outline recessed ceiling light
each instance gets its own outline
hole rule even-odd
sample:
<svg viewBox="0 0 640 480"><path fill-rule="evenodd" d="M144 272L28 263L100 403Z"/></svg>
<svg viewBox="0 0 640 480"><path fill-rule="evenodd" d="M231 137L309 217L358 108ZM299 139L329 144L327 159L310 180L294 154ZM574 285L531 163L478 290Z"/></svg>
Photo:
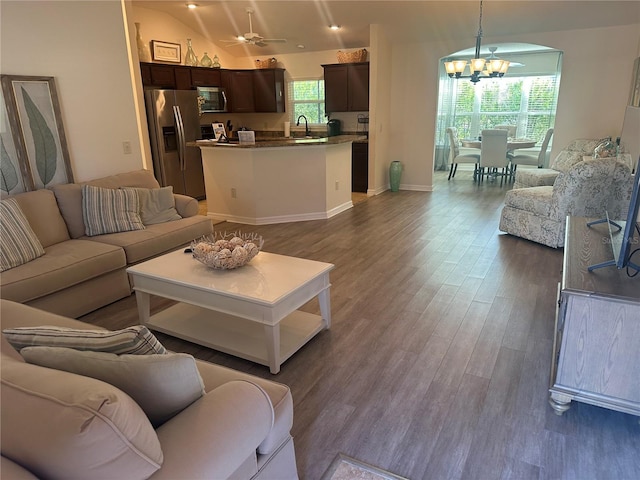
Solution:
<svg viewBox="0 0 640 480"><path fill-rule="evenodd" d="M339 30L341 27L338 25L331 25L328 27L332 30Z"/></svg>
<svg viewBox="0 0 640 480"><path fill-rule="evenodd" d="M187 6L190 9L196 9L198 5L194 3L188 3Z"/></svg>
<svg viewBox="0 0 640 480"><path fill-rule="evenodd" d="M306 48L305 45L301 44L299 44L298 43L297 48L302 49Z"/></svg>

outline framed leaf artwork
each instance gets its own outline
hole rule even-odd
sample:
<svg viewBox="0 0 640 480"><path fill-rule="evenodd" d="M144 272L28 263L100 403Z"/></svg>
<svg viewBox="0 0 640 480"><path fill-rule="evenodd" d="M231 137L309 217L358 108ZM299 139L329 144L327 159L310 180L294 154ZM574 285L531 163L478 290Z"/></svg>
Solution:
<svg viewBox="0 0 640 480"><path fill-rule="evenodd" d="M25 183L30 177L26 169L22 169L19 163L12 132L11 124L9 122L4 95L0 93L0 179L0 193L2 196L15 194L23 192L32 187L31 184L28 188Z"/></svg>
<svg viewBox="0 0 640 480"><path fill-rule="evenodd" d="M15 150L17 165L22 175L25 190L41 189L57 184L73 182L73 178L54 77L1 75L1 80L3 96L6 103L6 112ZM11 177L8 163L11 158L7 150L7 162L3 159L3 167L7 166L7 178ZM7 188L13 183L7 182Z"/></svg>

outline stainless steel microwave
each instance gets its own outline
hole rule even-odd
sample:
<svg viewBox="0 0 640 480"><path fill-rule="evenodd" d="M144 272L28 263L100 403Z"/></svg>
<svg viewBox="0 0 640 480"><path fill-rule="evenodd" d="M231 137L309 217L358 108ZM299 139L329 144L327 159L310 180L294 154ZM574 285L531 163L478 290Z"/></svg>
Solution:
<svg viewBox="0 0 640 480"><path fill-rule="evenodd" d="M225 89L221 87L197 87L198 99L201 113L206 113L227 112L227 98Z"/></svg>

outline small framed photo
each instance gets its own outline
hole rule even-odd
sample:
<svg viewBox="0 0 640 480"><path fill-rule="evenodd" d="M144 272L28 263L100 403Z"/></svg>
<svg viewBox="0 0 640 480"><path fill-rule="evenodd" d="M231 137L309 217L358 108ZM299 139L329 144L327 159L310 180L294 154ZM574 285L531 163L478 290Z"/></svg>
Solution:
<svg viewBox="0 0 640 480"><path fill-rule="evenodd" d="M179 44L153 40L151 41L152 51L152 59L155 61L160 61L176 63L181 63L181 45Z"/></svg>

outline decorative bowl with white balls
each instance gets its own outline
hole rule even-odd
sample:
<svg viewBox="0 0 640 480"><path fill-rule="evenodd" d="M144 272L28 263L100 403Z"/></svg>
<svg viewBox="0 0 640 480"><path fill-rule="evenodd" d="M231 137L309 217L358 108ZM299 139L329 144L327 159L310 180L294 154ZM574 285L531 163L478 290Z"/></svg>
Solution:
<svg viewBox="0 0 640 480"><path fill-rule="evenodd" d="M244 234L236 232L231 234L216 232L212 235L195 240L191 244L191 250L194 258L207 266L215 269L228 270L238 268L244 266L258 254L262 247L264 242L261 236L254 234Z"/></svg>

